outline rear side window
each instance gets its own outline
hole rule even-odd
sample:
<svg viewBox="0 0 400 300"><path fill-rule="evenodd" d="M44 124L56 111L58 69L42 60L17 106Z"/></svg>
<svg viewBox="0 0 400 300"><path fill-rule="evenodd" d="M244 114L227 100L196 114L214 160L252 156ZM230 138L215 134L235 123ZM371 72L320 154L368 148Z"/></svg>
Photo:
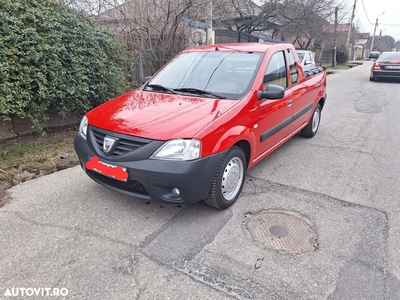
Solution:
<svg viewBox="0 0 400 300"><path fill-rule="evenodd" d="M380 55L379 60L400 60L400 52L385 52Z"/></svg>
<svg viewBox="0 0 400 300"><path fill-rule="evenodd" d="M296 85L298 81L298 69L296 64L295 59L293 52L289 49L287 49L289 61L289 67L291 78L292 86Z"/></svg>
<svg viewBox="0 0 400 300"><path fill-rule="evenodd" d="M310 53L308 52L307 51L306 57L306 61L312 61L312 58Z"/></svg>
<svg viewBox="0 0 400 300"><path fill-rule="evenodd" d="M289 87L288 86L287 79L287 70L286 65L285 56L283 51L279 51L274 54L271 58L265 73L263 83L263 89L266 90L269 84L273 84L281 86L285 88Z"/></svg>

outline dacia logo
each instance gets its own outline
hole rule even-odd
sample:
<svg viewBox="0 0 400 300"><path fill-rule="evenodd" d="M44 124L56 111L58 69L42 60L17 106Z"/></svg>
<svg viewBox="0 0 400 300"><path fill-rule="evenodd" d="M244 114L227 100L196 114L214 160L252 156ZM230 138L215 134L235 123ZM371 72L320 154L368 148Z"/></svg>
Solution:
<svg viewBox="0 0 400 300"><path fill-rule="evenodd" d="M113 148L114 144L116 141L116 140L110 137L106 136L104 139L103 145L103 149L105 153L107 153Z"/></svg>

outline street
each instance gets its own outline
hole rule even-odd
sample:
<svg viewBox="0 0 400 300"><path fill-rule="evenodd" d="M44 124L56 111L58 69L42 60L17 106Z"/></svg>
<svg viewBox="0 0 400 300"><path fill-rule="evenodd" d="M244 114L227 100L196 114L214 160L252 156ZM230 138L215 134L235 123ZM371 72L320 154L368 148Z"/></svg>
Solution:
<svg viewBox="0 0 400 300"><path fill-rule="evenodd" d="M9 190L12 200L0 209L0 299L40 299L52 293L56 299L318 299L400 299L400 167L400 140L398 136L400 125L400 82L369 82L369 72L372 62L364 61L362 65L328 75L328 96L317 135L311 139L296 136L247 172L247 179L240 198L232 207L222 211L215 210L201 202L188 206L148 202L116 193L91 181L78 166L20 184Z"/></svg>

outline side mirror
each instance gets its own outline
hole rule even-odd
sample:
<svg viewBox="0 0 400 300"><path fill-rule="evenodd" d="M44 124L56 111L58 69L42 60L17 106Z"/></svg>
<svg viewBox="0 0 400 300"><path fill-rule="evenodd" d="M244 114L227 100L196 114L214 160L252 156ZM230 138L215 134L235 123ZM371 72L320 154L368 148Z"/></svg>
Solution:
<svg viewBox="0 0 400 300"><path fill-rule="evenodd" d="M142 83L143 84L144 84L153 76L147 76L143 78Z"/></svg>
<svg viewBox="0 0 400 300"><path fill-rule="evenodd" d="M282 86L271 84L269 84L266 90L262 91L258 91L258 99L260 100L265 99L274 100L283 99L285 95L285 90Z"/></svg>

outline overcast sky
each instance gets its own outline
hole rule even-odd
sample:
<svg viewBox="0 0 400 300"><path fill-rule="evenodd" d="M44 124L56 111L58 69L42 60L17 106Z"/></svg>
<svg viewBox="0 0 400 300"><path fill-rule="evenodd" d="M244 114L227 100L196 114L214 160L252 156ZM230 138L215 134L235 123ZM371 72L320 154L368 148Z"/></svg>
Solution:
<svg viewBox="0 0 400 300"><path fill-rule="evenodd" d="M380 35L380 30L382 30L382 35L389 35L393 37L395 41L400 40L400 0L357 0L354 21L359 27L359 31L363 33L368 32L373 35L375 24L378 16L378 24L375 35ZM352 8L354 4L354 0L346 0L350 3L348 5Z"/></svg>

